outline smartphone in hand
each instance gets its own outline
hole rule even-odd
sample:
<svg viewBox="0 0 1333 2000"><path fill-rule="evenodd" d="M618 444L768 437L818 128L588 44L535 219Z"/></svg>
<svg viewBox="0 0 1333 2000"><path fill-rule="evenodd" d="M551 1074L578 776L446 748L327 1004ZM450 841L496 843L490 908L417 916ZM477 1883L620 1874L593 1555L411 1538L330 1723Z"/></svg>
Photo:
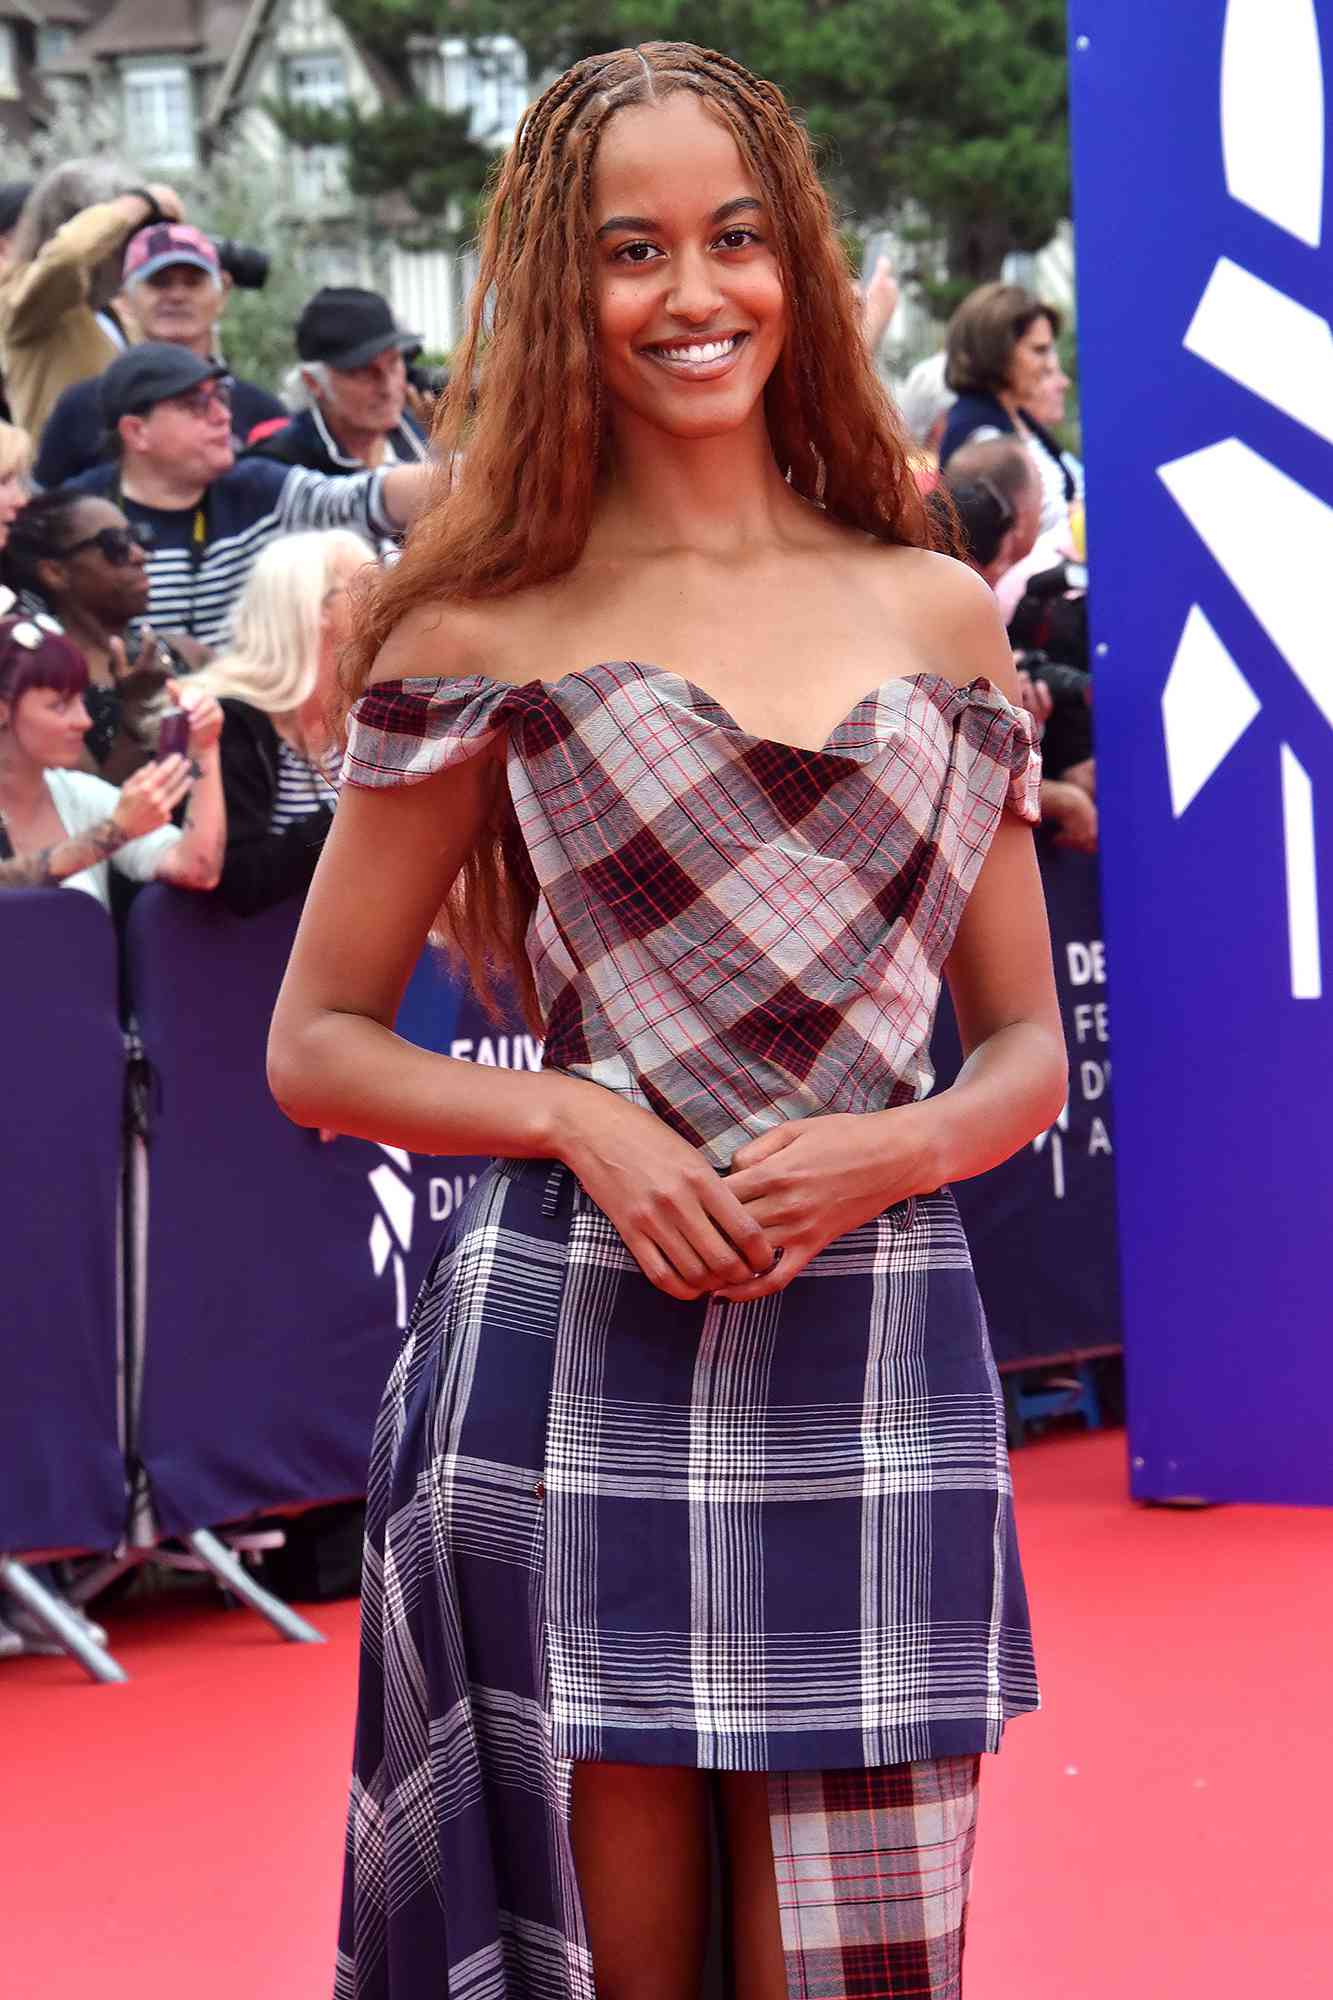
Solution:
<svg viewBox="0 0 1333 2000"><path fill-rule="evenodd" d="M190 718L185 709L173 708L165 713L160 723L156 756L157 760L161 761L174 755L187 755L189 750Z"/></svg>

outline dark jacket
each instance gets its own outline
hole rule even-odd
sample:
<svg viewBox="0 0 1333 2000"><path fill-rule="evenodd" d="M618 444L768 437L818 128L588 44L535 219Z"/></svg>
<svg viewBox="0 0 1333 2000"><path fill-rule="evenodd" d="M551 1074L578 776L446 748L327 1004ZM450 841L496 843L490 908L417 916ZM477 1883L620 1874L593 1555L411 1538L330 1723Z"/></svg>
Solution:
<svg viewBox="0 0 1333 2000"><path fill-rule="evenodd" d="M289 466L299 466L329 476L365 472L363 463L342 453L318 410L311 408L299 413L281 429L268 435L248 450L247 457L264 457ZM402 421L388 437L398 461L411 464L423 460L429 455L425 436L405 413Z"/></svg>
<svg viewBox="0 0 1333 2000"><path fill-rule="evenodd" d="M983 394L963 394L952 406L939 454L940 471L946 470L950 458L975 432L983 428L992 428L1006 435L1016 434L1016 428L1007 410L995 397ZM1023 421L1045 450L1058 463L1064 480L1066 499L1072 502L1077 490L1073 476L1064 460L1058 440L1024 410Z"/></svg>
<svg viewBox="0 0 1333 2000"><path fill-rule="evenodd" d="M42 432L34 473L35 482L44 490L52 489L106 461L105 439L106 431L100 412L98 376L69 386L57 400ZM252 428L268 419L286 416L285 406L274 395L254 384L236 378L232 385L232 420L234 448L240 453Z"/></svg>
<svg viewBox="0 0 1333 2000"><path fill-rule="evenodd" d="M218 898L236 915L251 916L307 889L333 818L330 810L317 809L279 832L270 832L269 823L278 789L278 732L267 714L250 704L230 697L223 700L224 726L220 744L221 773L227 812L227 840Z"/></svg>

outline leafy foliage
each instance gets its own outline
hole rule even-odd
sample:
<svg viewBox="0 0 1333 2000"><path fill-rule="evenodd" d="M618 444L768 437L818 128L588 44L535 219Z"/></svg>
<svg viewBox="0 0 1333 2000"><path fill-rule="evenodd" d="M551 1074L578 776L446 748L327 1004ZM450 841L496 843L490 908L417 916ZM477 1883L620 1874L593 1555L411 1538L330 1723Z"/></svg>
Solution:
<svg viewBox="0 0 1333 2000"><path fill-rule="evenodd" d="M410 37L511 35L526 51L532 76L547 74L590 52L646 40L682 39L717 47L779 83L802 112L820 150L828 183L848 214L867 227L888 220L916 249L916 277L941 310L977 282L996 275L1008 251L1040 249L1069 208L1065 0L334 0L343 22L400 78L405 78ZM366 170L382 136L386 163L399 139L391 120L373 119L359 134Z"/></svg>
<svg viewBox="0 0 1333 2000"><path fill-rule="evenodd" d="M411 209L411 219L394 229L404 247L415 249L437 244L453 245L473 232L476 205L490 165L490 154L469 137L469 114L441 112L420 100L411 100L368 115L353 107L332 111L271 102L264 108L295 145L338 146L345 148L347 184L352 194L368 200L402 196Z"/></svg>

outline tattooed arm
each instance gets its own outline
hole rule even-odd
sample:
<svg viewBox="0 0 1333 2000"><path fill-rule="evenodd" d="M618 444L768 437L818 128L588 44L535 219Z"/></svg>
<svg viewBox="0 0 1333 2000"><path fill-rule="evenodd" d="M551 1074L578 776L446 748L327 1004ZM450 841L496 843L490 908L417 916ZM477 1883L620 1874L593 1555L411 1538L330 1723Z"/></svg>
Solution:
<svg viewBox="0 0 1333 2000"><path fill-rule="evenodd" d="M32 889L57 886L67 878L107 859L132 836L118 825L114 816L85 831L31 853L0 860L0 888Z"/></svg>

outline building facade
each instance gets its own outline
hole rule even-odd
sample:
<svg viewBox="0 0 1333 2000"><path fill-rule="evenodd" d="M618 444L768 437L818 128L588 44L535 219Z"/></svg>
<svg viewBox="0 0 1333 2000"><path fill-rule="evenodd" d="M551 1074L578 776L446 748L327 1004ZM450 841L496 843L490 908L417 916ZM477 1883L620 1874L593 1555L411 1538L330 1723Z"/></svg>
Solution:
<svg viewBox="0 0 1333 2000"><path fill-rule="evenodd" d="M346 28L326 0L109 0L45 0L53 14L46 54L35 84L51 101L113 108L127 155L148 176L169 181L206 175L210 159L238 139L271 168L283 202L279 221L296 227L310 283L365 284L387 293L401 322L421 331L430 350L448 351L461 335L470 259L443 249L407 250L396 244L393 205L359 202L348 191L341 147L293 144L267 108L276 104L334 111L351 106L368 113L403 101L408 92ZM496 149L509 143L529 95L525 63L517 45L498 37L476 53L460 40L425 43L411 51L411 94L443 109L469 111L471 137ZM36 32L21 36L15 21L14 63L21 63ZM3 38L0 34L0 123L4 115Z"/></svg>

